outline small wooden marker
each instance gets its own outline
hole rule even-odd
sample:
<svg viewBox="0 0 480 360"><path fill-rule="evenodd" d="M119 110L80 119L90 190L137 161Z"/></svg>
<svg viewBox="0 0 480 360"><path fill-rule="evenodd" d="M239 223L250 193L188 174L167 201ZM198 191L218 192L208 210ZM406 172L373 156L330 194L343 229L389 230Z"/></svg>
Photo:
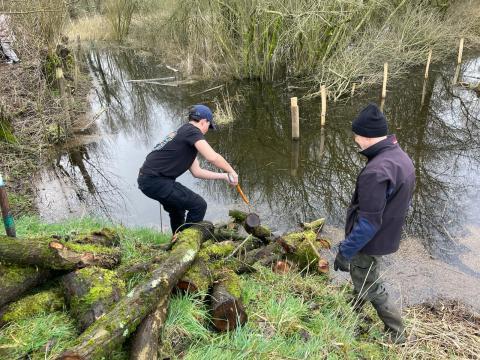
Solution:
<svg viewBox="0 0 480 360"><path fill-rule="evenodd" d="M297 97L292 97L291 100L291 107L292 127L292 139L294 140L298 140L300 136L299 121L299 110L297 101Z"/></svg>
<svg viewBox="0 0 480 360"><path fill-rule="evenodd" d="M356 83L353 83L352 86L351 93L351 97L353 97L355 92L356 87Z"/></svg>
<svg viewBox="0 0 480 360"><path fill-rule="evenodd" d="M428 79L429 73L429 68L431 60L432 55L432 51L430 48L428 55L426 67L425 72L424 78L427 79Z"/></svg>
<svg viewBox="0 0 480 360"><path fill-rule="evenodd" d="M13 215L11 214L7 195L4 182L1 173L0 175L0 207L7 236L16 237L16 233Z"/></svg>
<svg viewBox="0 0 480 360"><path fill-rule="evenodd" d="M463 36L460 40L459 46L459 50L458 55L457 64L461 64L462 60L463 49L464 45L464 39Z"/></svg>
<svg viewBox="0 0 480 360"><path fill-rule="evenodd" d="M388 63L384 63L384 71L383 82L381 98L384 99L386 98L387 90L387 86L388 68Z"/></svg>
<svg viewBox="0 0 480 360"><path fill-rule="evenodd" d="M321 112L321 124L322 128L325 124L326 120L326 114L327 98L326 89L325 85L322 85L321 88L321 105L322 103Z"/></svg>

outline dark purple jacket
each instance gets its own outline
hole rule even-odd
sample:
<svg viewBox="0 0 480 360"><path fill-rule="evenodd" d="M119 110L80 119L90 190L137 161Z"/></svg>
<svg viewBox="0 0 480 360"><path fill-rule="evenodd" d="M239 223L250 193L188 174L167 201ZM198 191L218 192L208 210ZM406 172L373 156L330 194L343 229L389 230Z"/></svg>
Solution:
<svg viewBox="0 0 480 360"><path fill-rule="evenodd" d="M384 255L392 253L398 250L401 236L401 232L413 194L415 183L415 170L412 162L408 155L398 145L395 135L390 135L384 140L360 152L368 158L368 162L358 176L355 189L350 206L347 211L345 233L346 239L340 243L340 251L347 259L351 259L356 253L360 252L370 255Z"/></svg>

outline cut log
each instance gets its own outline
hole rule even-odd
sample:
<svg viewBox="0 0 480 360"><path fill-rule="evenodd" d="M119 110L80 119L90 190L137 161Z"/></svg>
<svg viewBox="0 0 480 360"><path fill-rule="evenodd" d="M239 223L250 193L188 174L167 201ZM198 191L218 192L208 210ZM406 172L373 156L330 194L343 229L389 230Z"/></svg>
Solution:
<svg viewBox="0 0 480 360"><path fill-rule="evenodd" d="M282 247L287 255L286 254L287 259L294 262L302 269L307 269L324 273L328 272L328 262L320 253L318 249L325 245L325 241L318 241L316 232L311 230L307 230L302 232L297 232L284 235L278 238L277 241Z"/></svg>
<svg viewBox="0 0 480 360"><path fill-rule="evenodd" d="M217 270L223 267L224 258L230 254L235 248L235 244L231 241L224 241L219 243L212 243L200 250L197 257L192 265L178 283L177 288L190 293L196 293L206 295L214 280L214 275Z"/></svg>
<svg viewBox="0 0 480 360"><path fill-rule="evenodd" d="M49 237L21 239L13 238L5 236L0 236L0 258L5 261L22 265L33 265L56 270L71 270L88 266L97 266L111 269L120 263L120 253L119 249L87 244L88 245L74 243Z"/></svg>
<svg viewBox="0 0 480 360"><path fill-rule="evenodd" d="M236 241L245 239L244 238L244 237L238 233L236 229L231 229L227 228L223 227L225 228L215 228L214 232L214 236L216 241L231 240Z"/></svg>
<svg viewBox="0 0 480 360"><path fill-rule="evenodd" d="M241 326L247 321L248 317L246 312L240 299L241 295L240 279L233 271L227 270L220 274L216 283L213 288L212 297L212 320L215 327L218 331L230 331L235 329L236 327Z"/></svg>
<svg viewBox="0 0 480 360"><path fill-rule="evenodd" d="M76 243L83 244L87 244L98 245L106 247L114 247L120 245L120 237L116 231L110 228L104 228L97 231L93 231L89 233L80 234L76 234L72 236L68 236L65 240Z"/></svg>
<svg viewBox="0 0 480 360"><path fill-rule="evenodd" d="M325 218L321 218L311 222L307 222L301 223L302 228L305 230L311 230L316 232L320 232L322 230L325 223Z"/></svg>
<svg viewBox="0 0 480 360"><path fill-rule="evenodd" d="M77 321L77 327L81 333L95 321L108 312L112 305L119 301L125 294L125 283L117 275L114 271L95 267L88 267L70 273L64 276L62 280L66 300L72 315Z"/></svg>
<svg viewBox="0 0 480 360"><path fill-rule="evenodd" d="M62 309L64 305L64 300L62 292L58 288L42 291L25 297L8 305L1 310L0 311L0 326L12 321L18 321L27 319L39 314L48 313Z"/></svg>
<svg viewBox="0 0 480 360"><path fill-rule="evenodd" d="M284 252L281 246L276 242L272 242L266 246L258 249L253 250L249 252L242 256L237 257L237 262L229 267L235 271L238 274L246 273L254 271L253 265L258 262L264 266L269 266L273 263L279 260L284 256Z"/></svg>
<svg viewBox="0 0 480 360"><path fill-rule="evenodd" d="M52 271L44 269L32 267L21 267L17 265L12 265L8 266L0 264L0 307L8 303L18 299L29 290L43 283L53 276Z"/></svg>
<svg viewBox="0 0 480 360"><path fill-rule="evenodd" d="M147 280L134 288L124 297L104 316L95 322L76 340L71 348L58 357L58 359L95 359L105 357L121 344L133 333L144 318L154 310L160 298L170 293L171 289L175 286L196 257L202 243L213 230L212 224L201 223L179 233L176 242L173 246L168 258L160 264L158 268L151 273Z"/></svg>
<svg viewBox="0 0 480 360"><path fill-rule="evenodd" d="M272 236L272 232L268 227L261 225L260 219L258 215L253 213L248 214L239 210L230 210L229 214L235 221L243 226L248 233L268 243Z"/></svg>
<svg viewBox="0 0 480 360"><path fill-rule="evenodd" d="M130 360L158 360L158 349L161 343L161 330L166 320L169 300L169 295L161 296L161 299L157 306L156 310L145 318L139 326L133 336Z"/></svg>

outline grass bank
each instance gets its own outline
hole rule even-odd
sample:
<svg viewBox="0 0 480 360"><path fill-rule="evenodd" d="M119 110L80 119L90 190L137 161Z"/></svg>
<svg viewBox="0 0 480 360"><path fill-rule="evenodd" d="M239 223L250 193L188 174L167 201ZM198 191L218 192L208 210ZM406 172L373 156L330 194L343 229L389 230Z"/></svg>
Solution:
<svg viewBox="0 0 480 360"><path fill-rule="evenodd" d="M342 359L403 359L474 358L480 351L479 339L480 319L465 311L456 304L429 306L423 305L405 309L408 330L418 335L418 340L402 347L388 344L383 338L382 327L370 306L360 315L353 312L348 304L350 290L348 285L334 285L328 277L292 272L281 275L259 266L256 273L242 276L242 297L250 319L245 326L230 333L220 334L213 331L207 306L193 295L174 295L170 303L167 320L162 337L161 357L176 359ZM67 309L41 314L32 318L8 324L0 329L0 358L52 359L66 348L77 335L74 322ZM121 237L122 263L126 264L151 258L156 254L153 246L166 242L169 237L146 229L131 229L115 226ZM59 224L44 224L36 218L24 217L17 222L19 236L33 236L49 234L63 235L99 229L108 224L100 220L90 219L78 219ZM128 359L128 343L123 348L112 354L110 359ZM130 288L142 281L144 274L139 273L126 285ZM53 283L46 286L57 286Z"/></svg>

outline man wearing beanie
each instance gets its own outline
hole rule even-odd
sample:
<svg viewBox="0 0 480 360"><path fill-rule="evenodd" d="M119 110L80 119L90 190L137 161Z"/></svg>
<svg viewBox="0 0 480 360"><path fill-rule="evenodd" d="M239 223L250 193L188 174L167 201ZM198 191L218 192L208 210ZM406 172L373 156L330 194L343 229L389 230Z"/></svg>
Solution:
<svg viewBox="0 0 480 360"><path fill-rule="evenodd" d="M354 309L359 310L366 301L370 301L376 310L393 342L403 344L407 339L399 308L394 300L389 295L384 286L379 267L382 256L396 252L399 246L402 229L413 194L415 183L415 171L412 161L400 147L394 134L388 135L388 127L384 115L376 105L370 104L360 112L352 124L355 141L361 149L360 153L367 158L367 163L358 176L354 193L346 215L345 238L339 245L334 265L334 270L349 271L353 282L355 296Z"/></svg>
<svg viewBox="0 0 480 360"><path fill-rule="evenodd" d="M207 106L199 104L193 106L189 109L188 122L180 127L176 132L170 134L148 154L144 163L139 172L138 181L139 188L146 196L160 202L169 214L172 233L203 220L208 205L202 197L175 180L189 169L195 178L214 180L224 180L233 185L238 184L238 176L230 164L219 154L215 152L204 138L209 129L216 129L212 112ZM214 172L201 168L197 156L198 152L213 165L225 173Z"/></svg>

